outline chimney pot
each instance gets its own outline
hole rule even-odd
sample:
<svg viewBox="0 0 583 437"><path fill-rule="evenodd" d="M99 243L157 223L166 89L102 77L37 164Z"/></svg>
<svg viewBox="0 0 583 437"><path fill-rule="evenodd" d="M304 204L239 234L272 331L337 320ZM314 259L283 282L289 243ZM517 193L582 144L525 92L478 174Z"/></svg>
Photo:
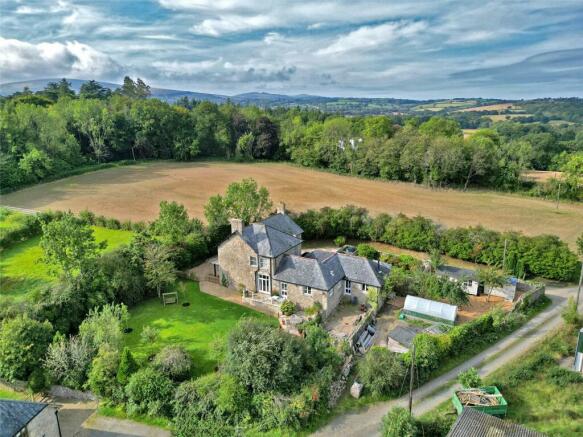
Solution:
<svg viewBox="0 0 583 437"><path fill-rule="evenodd" d="M243 220L234 218L229 220L231 227L231 233L239 232L241 235L243 231Z"/></svg>

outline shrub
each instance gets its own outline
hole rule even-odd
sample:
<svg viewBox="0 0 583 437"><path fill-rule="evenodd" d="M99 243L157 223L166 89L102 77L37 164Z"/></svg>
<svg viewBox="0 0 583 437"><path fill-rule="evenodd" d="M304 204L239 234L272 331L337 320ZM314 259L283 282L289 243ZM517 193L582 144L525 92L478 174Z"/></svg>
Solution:
<svg viewBox="0 0 583 437"><path fill-rule="evenodd" d="M33 393L39 393L43 391L48 385L46 374L42 368L38 367L38 368L34 369L30 376L28 381L27 388Z"/></svg>
<svg viewBox="0 0 583 437"><path fill-rule="evenodd" d="M296 307L295 302L294 304L291 300L285 299L282 303L280 307L281 313L287 316L290 316L295 313Z"/></svg>
<svg viewBox="0 0 583 437"><path fill-rule="evenodd" d="M95 308L89 311L88 315L79 327L79 333L82 339L88 343L88 345L96 350L105 343L118 350L122 343L123 329L127 325L127 321L129 317L127 307L123 304L109 304L99 308Z"/></svg>
<svg viewBox="0 0 583 437"><path fill-rule="evenodd" d="M36 369L40 367L41 361L45 354L51 341L52 333L52 326L48 321L40 322L29 318L25 315L2 321L0 328L0 377L10 380L27 380L31 373Z"/></svg>
<svg viewBox="0 0 583 437"><path fill-rule="evenodd" d="M192 359L189 353L179 346L167 346L157 353L153 361L154 367L174 381L180 381L189 377L192 369Z"/></svg>
<svg viewBox="0 0 583 437"><path fill-rule="evenodd" d="M130 376L138 370L138 366L129 348L125 346L120 356L119 365L117 371L116 378L118 383L122 385L126 385L128 381Z"/></svg>
<svg viewBox="0 0 583 437"><path fill-rule="evenodd" d="M150 344L155 343L159 336L159 330L151 326L148 325L143 327L140 337L141 342L145 343L146 344Z"/></svg>
<svg viewBox="0 0 583 437"><path fill-rule="evenodd" d="M361 243L362 244L358 244L356 253L359 256L365 257L374 260L378 259L380 255L379 251L373 247L367 244Z"/></svg>
<svg viewBox="0 0 583 437"><path fill-rule="evenodd" d="M119 355L118 351L108 344L104 344L99 350L96 356L93 360L90 372L89 372L87 384L91 391L99 396L107 398L111 398L113 392L116 387L116 375L119 364Z"/></svg>
<svg viewBox="0 0 583 437"><path fill-rule="evenodd" d="M82 340L79 336L72 336L67 339L62 335L57 334L48 349L44 361L44 366L51 381L76 389L81 389L86 381L91 362L96 351L90 347L86 341Z"/></svg>
<svg viewBox="0 0 583 437"><path fill-rule="evenodd" d="M465 388L478 388L482 386L482 380L479 375L477 369L472 367L458 374L458 382Z"/></svg>
<svg viewBox="0 0 583 437"><path fill-rule="evenodd" d="M406 372L403 362L398 354L394 353L383 347L373 346L358 366L358 376L360 380L364 385L366 390L368 390L375 395L386 395L399 388L401 385Z"/></svg>
<svg viewBox="0 0 583 437"><path fill-rule="evenodd" d="M575 329L580 328L583 324L583 317L578 311L576 301L571 297L570 297L566 306L562 313L562 317L566 324Z"/></svg>
<svg viewBox="0 0 583 437"><path fill-rule="evenodd" d="M334 239L334 243L337 247L341 247L345 245L347 240L346 241L346 237L342 236L339 236Z"/></svg>
<svg viewBox="0 0 583 437"><path fill-rule="evenodd" d="M395 407L388 412L386 416L383 417L381 429L381 435L384 437L414 437L417 435L418 427L414 418L411 416L407 410L401 407Z"/></svg>
<svg viewBox="0 0 583 437"><path fill-rule="evenodd" d="M580 373L563 368L559 367L553 367L548 373L548 379L554 384L561 388L565 388L572 384L583 384L583 377Z"/></svg>
<svg viewBox="0 0 583 437"><path fill-rule="evenodd" d="M131 376L128 383L125 388L125 392L128 401L127 408L129 414L145 414L151 416L168 416L170 412L171 401L174 393L174 388L172 382L169 378L152 368L145 368L138 371Z"/></svg>
<svg viewBox="0 0 583 437"><path fill-rule="evenodd" d="M319 302L314 302L314 304L313 304L305 310L305 313L308 315L314 315L319 314L322 309L322 304Z"/></svg>

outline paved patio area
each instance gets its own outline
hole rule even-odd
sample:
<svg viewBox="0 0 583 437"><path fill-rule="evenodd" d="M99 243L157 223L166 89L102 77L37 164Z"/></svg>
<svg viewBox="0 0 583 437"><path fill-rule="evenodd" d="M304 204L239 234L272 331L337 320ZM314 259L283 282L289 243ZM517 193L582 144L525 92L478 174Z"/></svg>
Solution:
<svg viewBox="0 0 583 437"><path fill-rule="evenodd" d="M325 322L325 329L329 331L332 336L341 339L348 338L351 333L357 328L358 324L362 319L366 313L360 311L360 306L351 304L340 304L330 317L327 318Z"/></svg>

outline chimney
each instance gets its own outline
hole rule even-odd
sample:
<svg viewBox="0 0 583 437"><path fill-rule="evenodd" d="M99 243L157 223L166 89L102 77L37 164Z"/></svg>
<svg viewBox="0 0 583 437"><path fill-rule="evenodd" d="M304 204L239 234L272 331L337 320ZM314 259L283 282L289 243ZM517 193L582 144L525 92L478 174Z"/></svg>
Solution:
<svg viewBox="0 0 583 437"><path fill-rule="evenodd" d="M241 235L243 231L243 220L234 218L229 220L231 227L231 233L239 232Z"/></svg>
<svg viewBox="0 0 583 437"><path fill-rule="evenodd" d="M280 202L277 207L276 210L277 214L286 214L285 202Z"/></svg>

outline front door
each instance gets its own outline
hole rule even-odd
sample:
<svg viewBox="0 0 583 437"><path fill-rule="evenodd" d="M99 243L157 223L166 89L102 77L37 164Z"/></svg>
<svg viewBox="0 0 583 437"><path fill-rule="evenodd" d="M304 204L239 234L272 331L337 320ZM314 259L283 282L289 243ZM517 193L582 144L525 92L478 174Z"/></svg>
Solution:
<svg viewBox="0 0 583 437"><path fill-rule="evenodd" d="M262 274L258 274L258 278L257 280L258 284L257 288L259 293L271 294L270 279L271 278L267 275Z"/></svg>

